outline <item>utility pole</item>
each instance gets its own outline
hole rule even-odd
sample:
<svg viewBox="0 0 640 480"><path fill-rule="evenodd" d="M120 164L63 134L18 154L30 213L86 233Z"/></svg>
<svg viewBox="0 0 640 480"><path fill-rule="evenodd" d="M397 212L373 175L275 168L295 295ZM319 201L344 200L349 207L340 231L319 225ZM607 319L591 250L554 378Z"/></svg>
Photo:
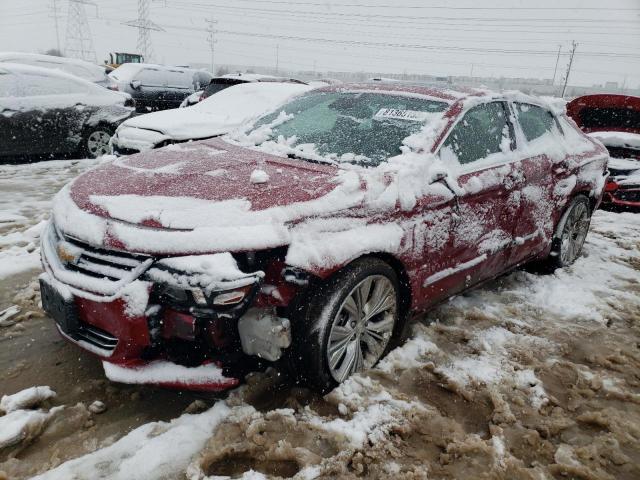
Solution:
<svg viewBox="0 0 640 480"><path fill-rule="evenodd" d="M552 87L555 83L555 82L559 60L561 52L562 45L560 43L559 47L556 61L554 71L552 82Z"/></svg>
<svg viewBox="0 0 640 480"><path fill-rule="evenodd" d="M90 29L85 10L85 5L92 5L97 7L94 2L87 0L69 0L68 5L67 27L65 45L65 54L72 57L82 59L93 63L97 63L96 53L94 48Z"/></svg>
<svg viewBox="0 0 640 480"><path fill-rule="evenodd" d="M275 66L276 74L278 74L279 68L279 44L277 44L276 47L276 62Z"/></svg>
<svg viewBox="0 0 640 480"><path fill-rule="evenodd" d="M564 98L565 93L569 78L573 62L576 49L578 44L574 41L572 41L572 48L570 54L569 64L568 65L566 75L564 80L564 84L561 97Z"/></svg>
<svg viewBox="0 0 640 480"><path fill-rule="evenodd" d="M215 76L214 61L214 46L217 41L215 38L215 32L216 34L215 26L218 22L212 18L204 21L208 23L207 32L208 30L208 39L211 56L211 73Z"/></svg>
<svg viewBox="0 0 640 480"><path fill-rule="evenodd" d="M150 35L150 31L163 31L165 30L153 22L149 18L149 0L138 0L138 18L135 20L123 23L125 25L138 28L137 53L141 53L144 57L145 62L150 62L154 55Z"/></svg>
<svg viewBox="0 0 640 480"><path fill-rule="evenodd" d="M61 46L60 41L59 28L58 15L57 0L52 0L52 15L54 19L54 23L56 35L56 47L59 53L62 54Z"/></svg>

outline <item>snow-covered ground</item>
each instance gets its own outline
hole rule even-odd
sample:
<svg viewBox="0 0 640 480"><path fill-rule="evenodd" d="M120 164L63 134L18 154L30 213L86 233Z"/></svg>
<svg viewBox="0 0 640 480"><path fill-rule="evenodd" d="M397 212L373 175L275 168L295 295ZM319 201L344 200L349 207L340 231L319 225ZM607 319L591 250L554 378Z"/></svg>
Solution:
<svg viewBox="0 0 640 480"><path fill-rule="evenodd" d="M94 388L104 375L91 358L64 343L56 344L58 358L76 360L72 372L82 384L59 382L53 369L44 374L29 368L15 370L18 363L43 355L39 337L55 335L50 321L24 314L37 311L38 235L54 192L92 163L74 161L0 167L0 312L17 304L22 313L7 315L7 327L0 326L0 373L0 410L0 478L80 479L114 479L313 478L377 478L632 479L640 476L640 215L596 212L582 257L571 267L548 276L518 271L442 305L414 326L412 339L386 357L375 369L354 377L323 398L286 384L274 371L255 375L225 399L195 402L182 414L167 400L180 393L133 387L124 396L114 393L118 386ZM30 379L33 385L52 387L27 390L17 396L20 375ZM114 415L124 412L143 421L120 421ZM29 347L2 356L20 341Z"/></svg>

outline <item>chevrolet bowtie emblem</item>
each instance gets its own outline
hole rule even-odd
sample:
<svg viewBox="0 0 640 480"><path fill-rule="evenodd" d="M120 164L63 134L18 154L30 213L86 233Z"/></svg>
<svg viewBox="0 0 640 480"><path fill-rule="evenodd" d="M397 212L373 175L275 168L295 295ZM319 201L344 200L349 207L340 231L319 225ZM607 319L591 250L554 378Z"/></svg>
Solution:
<svg viewBox="0 0 640 480"><path fill-rule="evenodd" d="M63 262L70 263L74 263L78 260L79 256L75 254L67 247L63 244L59 244L57 247L57 252L59 259Z"/></svg>

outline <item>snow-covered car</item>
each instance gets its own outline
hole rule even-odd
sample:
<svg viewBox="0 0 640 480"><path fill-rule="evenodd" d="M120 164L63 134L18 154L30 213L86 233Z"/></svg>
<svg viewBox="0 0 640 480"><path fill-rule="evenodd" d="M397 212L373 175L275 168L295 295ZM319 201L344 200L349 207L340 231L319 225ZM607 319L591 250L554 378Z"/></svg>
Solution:
<svg viewBox="0 0 640 480"><path fill-rule="evenodd" d="M179 108L183 108L191 106L197 104L200 100L201 102L201 97L203 93L203 90L199 90L185 98L179 106Z"/></svg>
<svg viewBox="0 0 640 480"><path fill-rule="evenodd" d="M0 63L0 157L25 157L29 156L50 158L61 154L95 158L110 151L109 140L119 124L131 116L134 110L133 100L126 94L110 91L93 83L58 70L11 63Z"/></svg>
<svg viewBox="0 0 640 480"><path fill-rule="evenodd" d="M110 83L104 66L100 66L83 60L72 58L30 53L16 52L0 52L0 63L15 63L29 65L44 68L57 69L70 74L105 87Z"/></svg>
<svg viewBox="0 0 640 480"><path fill-rule="evenodd" d="M237 386L247 358L289 367L294 375L314 388L325 392L354 373L373 366L401 337L409 318L454 295L530 261L544 261L557 268L569 265L579 257L592 214L600 202L606 178L607 150L580 131L573 122L534 97L378 83L346 85L308 91L235 135L166 147L106 162L64 187L54 200L52 221L42 234L42 303L64 337L102 358L106 374L111 380L216 390Z"/></svg>
<svg viewBox="0 0 640 480"><path fill-rule="evenodd" d="M200 90L211 81L212 75L205 71L188 68L141 63L128 63L120 66L108 74L110 82L107 88L127 93L131 95L135 101L137 112L143 112L178 108L184 99L196 91Z"/></svg>
<svg viewBox="0 0 640 480"><path fill-rule="evenodd" d="M610 173L603 200L603 206L640 211L640 97L611 94L598 94L579 97L567 104L567 112L584 132L603 143L611 155L608 166Z"/></svg>
<svg viewBox="0 0 640 480"><path fill-rule="evenodd" d="M175 143L208 138L222 135L276 108L294 96L305 92L313 88L304 84L278 83L248 83L228 88L201 102L188 108L149 113L129 119L118 128L111 142L113 153L117 155L126 155Z"/></svg>

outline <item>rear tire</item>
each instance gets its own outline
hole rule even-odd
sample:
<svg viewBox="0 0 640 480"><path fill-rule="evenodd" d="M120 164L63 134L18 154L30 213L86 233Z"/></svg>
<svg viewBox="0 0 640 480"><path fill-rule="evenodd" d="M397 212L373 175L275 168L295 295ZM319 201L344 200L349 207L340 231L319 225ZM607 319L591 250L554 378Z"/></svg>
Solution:
<svg viewBox="0 0 640 480"><path fill-rule="evenodd" d="M334 388L353 374L371 368L386 354L393 344L392 340L400 336L403 326L400 311L399 281L393 268L384 261L374 258L365 258L355 261L315 288L308 295L305 304L292 323L293 341L289 358L289 368L293 377L314 390L324 393Z"/></svg>
<svg viewBox="0 0 640 480"><path fill-rule="evenodd" d="M580 194L573 198L573 199L558 223L553 237L551 253L545 262L545 266L551 270L566 267L574 263L581 253L585 239L589 229L591 217L591 209L589 201L587 197Z"/></svg>

